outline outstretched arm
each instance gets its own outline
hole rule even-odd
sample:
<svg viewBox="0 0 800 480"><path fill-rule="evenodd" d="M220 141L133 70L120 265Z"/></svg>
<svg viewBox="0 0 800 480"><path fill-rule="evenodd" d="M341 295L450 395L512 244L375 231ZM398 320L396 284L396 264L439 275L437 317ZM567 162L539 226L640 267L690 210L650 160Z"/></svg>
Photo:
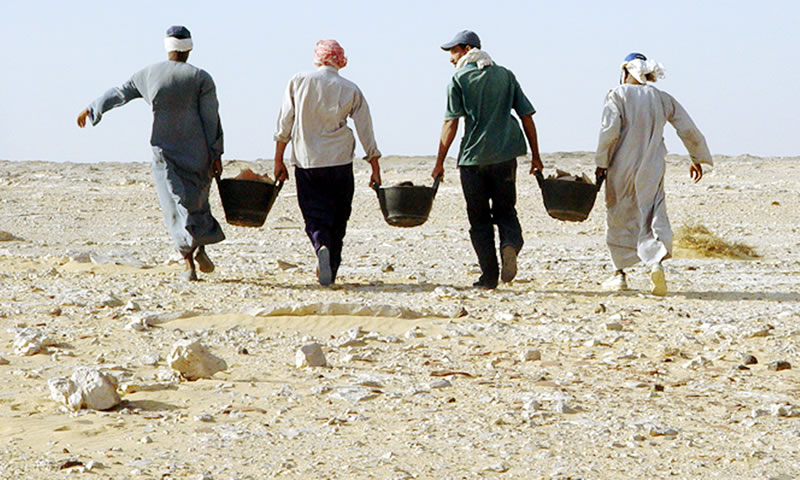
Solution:
<svg viewBox="0 0 800 480"><path fill-rule="evenodd" d="M435 166L432 173L434 179L441 176L443 179L444 173L444 161L457 133L458 125L458 118L445 120L442 128L439 147Z"/></svg>
<svg viewBox="0 0 800 480"><path fill-rule="evenodd" d="M528 141L531 151L531 166L530 173L534 174L536 170L543 170L543 165L539 152L537 131L531 114L521 116L521 119L524 132Z"/></svg>
<svg viewBox="0 0 800 480"><path fill-rule="evenodd" d="M134 99L142 97L141 93L132 80L129 80L120 87L116 87L108 90L80 113L77 119L77 123L80 128L84 128L88 117L93 126L100 122L104 113L112 109L123 105Z"/></svg>

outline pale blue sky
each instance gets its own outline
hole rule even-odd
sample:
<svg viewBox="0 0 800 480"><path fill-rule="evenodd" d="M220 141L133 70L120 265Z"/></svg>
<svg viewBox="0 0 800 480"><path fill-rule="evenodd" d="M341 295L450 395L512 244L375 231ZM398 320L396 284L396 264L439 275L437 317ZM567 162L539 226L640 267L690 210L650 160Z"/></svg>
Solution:
<svg viewBox="0 0 800 480"><path fill-rule="evenodd" d="M136 70L165 58L162 39L167 26L184 23L192 32L196 45L189 62L210 71L217 84L228 159L272 158L274 126L285 85L293 73L310 70L315 40L335 37L344 47L351 63L340 73L360 85L371 107L379 147L385 155L435 155L445 104L445 87L453 71L446 54L437 47L465 27L479 33L485 50L500 64L512 69L535 107L542 152L594 150L605 92L617 85L620 61L628 52L639 51L665 64L668 77L656 84L682 102L706 136L713 154L800 155L800 135L796 134L800 96L796 85L800 67L799 2L793 1L521 1L341 1L337 2L153 1L121 2L97 1L33 1L5 3L0 20L0 96L4 108L0 120L0 159L90 162L105 161L149 161L150 109L141 99L106 115L99 126L81 131L74 125L77 113L102 92L127 80ZM667 145L671 153L686 153L673 131L668 128Z"/></svg>

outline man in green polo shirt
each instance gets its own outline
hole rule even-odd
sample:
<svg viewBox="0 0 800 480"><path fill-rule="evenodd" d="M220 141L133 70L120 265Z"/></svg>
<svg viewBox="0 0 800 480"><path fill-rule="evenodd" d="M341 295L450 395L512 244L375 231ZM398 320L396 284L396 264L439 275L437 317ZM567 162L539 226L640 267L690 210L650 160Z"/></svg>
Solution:
<svg viewBox="0 0 800 480"><path fill-rule="evenodd" d="M450 52L450 61L457 69L448 86L448 101L436 164L432 173L433 178L444 175L444 160L457 132L459 117L465 117L465 129L457 161L470 224L470 236L482 274L473 286L486 289L496 288L499 276L503 282L512 282L517 270L517 256L523 244L522 233L516 210L516 157L527 154L526 137L532 153L531 174L543 168L539 153L536 129L532 117L535 111L511 71L494 63L486 52L482 51L478 35L466 29L440 48ZM494 236L494 224L498 225L502 269L499 273ZM512 108L521 121L522 130L518 120L511 115Z"/></svg>

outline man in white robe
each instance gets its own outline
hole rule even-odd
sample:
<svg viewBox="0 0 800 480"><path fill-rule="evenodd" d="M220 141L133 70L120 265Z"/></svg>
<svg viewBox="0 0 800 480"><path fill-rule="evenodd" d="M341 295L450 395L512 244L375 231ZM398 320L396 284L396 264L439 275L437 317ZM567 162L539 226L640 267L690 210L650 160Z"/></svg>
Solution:
<svg viewBox="0 0 800 480"><path fill-rule="evenodd" d="M666 210L664 183L666 149L663 140L663 132L666 122L671 123L687 149L691 158L690 177L696 182L703 178L702 164L714 165L705 139L682 106L670 95L648 84L664 77L662 66L639 53L631 53L622 65L621 85L609 92L605 104L595 161L600 175L606 175L607 241L616 271L615 275L603 284L605 288L613 290L627 290L627 283L624 270L640 261L649 267L653 295L666 296L667 288L662 261L671 257L673 236Z"/></svg>

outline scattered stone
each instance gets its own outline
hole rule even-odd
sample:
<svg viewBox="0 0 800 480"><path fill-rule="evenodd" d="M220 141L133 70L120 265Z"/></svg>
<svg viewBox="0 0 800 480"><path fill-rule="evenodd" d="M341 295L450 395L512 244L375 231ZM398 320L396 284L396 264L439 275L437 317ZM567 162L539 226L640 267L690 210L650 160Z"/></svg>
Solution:
<svg viewBox="0 0 800 480"><path fill-rule="evenodd" d="M791 364L787 361L781 360L776 361L768 363L768 369L772 371L779 371L791 369Z"/></svg>
<svg viewBox="0 0 800 480"><path fill-rule="evenodd" d="M99 303L98 301L98 306L102 307L113 308L123 306L124 302L112 294L107 294L100 299Z"/></svg>
<svg viewBox="0 0 800 480"><path fill-rule="evenodd" d="M383 273L387 273L394 272L395 270L394 266L391 264L385 264L381 266L381 270Z"/></svg>
<svg viewBox="0 0 800 480"><path fill-rule="evenodd" d="M770 407L771 414L777 417L800 417L800 408L794 405L788 404L775 404Z"/></svg>
<svg viewBox="0 0 800 480"><path fill-rule="evenodd" d="M655 384L653 388L654 391L657 392L663 392L665 389L664 385L660 384Z"/></svg>
<svg viewBox="0 0 800 480"><path fill-rule="evenodd" d="M149 436L145 436L139 440L139 443L145 444L149 444L153 442L152 438Z"/></svg>
<svg viewBox="0 0 800 480"><path fill-rule="evenodd" d="M675 428L658 425L655 425L650 428L649 432L650 436L659 437L657 436L673 437L678 436L679 430Z"/></svg>
<svg viewBox="0 0 800 480"><path fill-rule="evenodd" d="M11 363L5 357L1 356L0 357L0 365L8 365Z"/></svg>
<svg viewBox="0 0 800 480"><path fill-rule="evenodd" d="M438 389L447 388L452 386L452 384L449 380L445 379L442 379L431 382L430 387L432 389Z"/></svg>
<svg viewBox="0 0 800 480"><path fill-rule="evenodd" d="M7 241L19 241L23 240L23 239L14 235L9 232L5 231L0 231L0 241L4 242Z"/></svg>
<svg viewBox="0 0 800 480"><path fill-rule="evenodd" d="M157 366L160 360L160 355L156 354L146 354L141 357L141 364L147 366Z"/></svg>
<svg viewBox="0 0 800 480"><path fill-rule="evenodd" d="M770 335L774 327L768 325L764 327L759 327L749 332L745 335L745 338L753 338L766 337Z"/></svg>
<svg viewBox="0 0 800 480"><path fill-rule="evenodd" d="M554 410L555 412L565 414L573 414L578 412L579 410L570 406L565 400L559 400L555 402Z"/></svg>
<svg viewBox="0 0 800 480"><path fill-rule="evenodd" d="M204 413L199 415L195 416L195 420L198 422L210 423L214 421L214 416L208 413Z"/></svg>
<svg viewBox="0 0 800 480"><path fill-rule="evenodd" d="M310 343L299 348L296 353L295 363L297 368L312 367L324 367L328 365L320 344L316 343Z"/></svg>
<svg viewBox="0 0 800 480"><path fill-rule="evenodd" d="M758 361L756 357L750 354L743 354L742 357L742 364L745 365L749 365L758 364Z"/></svg>
<svg viewBox="0 0 800 480"><path fill-rule="evenodd" d="M249 352L247 348L243 346L239 346L237 349L237 354L244 355L249 355Z"/></svg>
<svg viewBox="0 0 800 480"><path fill-rule="evenodd" d="M331 398L352 403L356 403L373 399L377 397L380 393L380 391L369 388L357 386L350 386L348 387L339 387L329 394L328 398Z"/></svg>
<svg viewBox="0 0 800 480"><path fill-rule="evenodd" d="M610 322L606 322L605 327L608 331L621 331L623 330L623 326L621 323L614 321Z"/></svg>
<svg viewBox="0 0 800 480"><path fill-rule="evenodd" d="M124 310L131 312L139 312L141 309L138 303L132 299L125 304Z"/></svg>
<svg viewBox="0 0 800 480"><path fill-rule="evenodd" d="M14 350L16 354L26 356L34 355L41 352L45 353L48 346L55 345L56 342L48 335L39 329L35 328L22 328L16 330L16 335L13 344Z"/></svg>
<svg viewBox="0 0 800 480"><path fill-rule="evenodd" d="M48 311L48 313L49 315L54 316L59 316L63 313L61 307L57 306L53 307Z"/></svg>
<svg viewBox="0 0 800 480"><path fill-rule="evenodd" d="M423 332L420 327L416 326L415 327L406 332L404 336L408 339L421 338L425 336Z"/></svg>
<svg viewBox="0 0 800 480"><path fill-rule="evenodd" d="M541 352L536 349L528 349L521 353L520 358L521 361L537 361L541 360Z"/></svg>
<svg viewBox="0 0 800 480"><path fill-rule="evenodd" d="M688 369L698 369L698 368L711 366L712 364L711 360L708 359L701 355L696 357L690 361L686 363L684 367Z"/></svg>
<svg viewBox="0 0 800 480"><path fill-rule="evenodd" d="M108 410L119 404L121 400L117 392L117 382L114 377L97 369L86 367L80 367L75 370L70 378L63 377L50 379L48 383L50 390L51 398L75 411L85 408L95 410Z"/></svg>
<svg viewBox="0 0 800 480"><path fill-rule="evenodd" d="M509 470L509 466L503 462L500 462L500 463L484 468L483 471L490 472L500 473L504 473L508 471Z"/></svg>
<svg viewBox="0 0 800 480"><path fill-rule="evenodd" d="M278 259L277 262L278 267L282 270L287 270L291 269L299 267L297 266L299 265L289 262Z"/></svg>
<svg viewBox="0 0 800 480"><path fill-rule="evenodd" d="M206 347L196 340L183 340L175 344L167 360L169 367L181 373L180 374L188 380L196 380L202 378L209 378L218 372L228 369L226 362L222 359L211 354Z"/></svg>

